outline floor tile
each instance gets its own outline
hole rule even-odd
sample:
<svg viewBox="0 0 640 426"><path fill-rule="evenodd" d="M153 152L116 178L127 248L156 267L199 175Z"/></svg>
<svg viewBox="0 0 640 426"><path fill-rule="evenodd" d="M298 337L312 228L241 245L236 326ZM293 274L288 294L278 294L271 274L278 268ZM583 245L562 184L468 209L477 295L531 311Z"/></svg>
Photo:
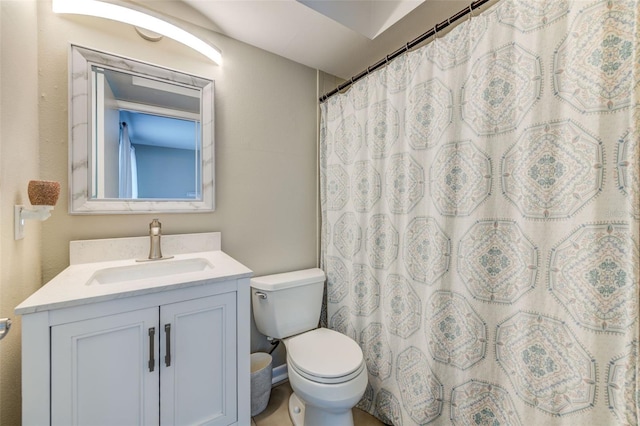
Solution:
<svg viewBox="0 0 640 426"><path fill-rule="evenodd" d="M257 426L293 426L288 413L288 401L291 391L288 381L273 388L272 389L270 398L267 407L264 411L253 418Z"/></svg>
<svg viewBox="0 0 640 426"><path fill-rule="evenodd" d="M288 411L288 403L289 397L292 391L288 381L273 388L267 408L261 413L253 417L252 426L254 421L256 426L292 426ZM381 426L385 424L374 417L367 413L358 409L353 410L355 426Z"/></svg>
<svg viewBox="0 0 640 426"><path fill-rule="evenodd" d="M354 425L357 426L383 426L384 424L379 420L368 413L359 409L355 408L353 409Z"/></svg>

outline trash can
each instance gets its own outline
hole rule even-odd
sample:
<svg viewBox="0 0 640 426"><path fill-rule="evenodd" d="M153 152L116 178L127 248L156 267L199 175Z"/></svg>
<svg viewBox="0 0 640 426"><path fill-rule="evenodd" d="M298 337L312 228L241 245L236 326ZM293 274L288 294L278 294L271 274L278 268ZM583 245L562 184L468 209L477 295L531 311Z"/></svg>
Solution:
<svg viewBox="0 0 640 426"><path fill-rule="evenodd" d="M258 352L250 355L251 373L251 416L254 416L264 411L268 404L271 392L272 376L272 355L262 352Z"/></svg>

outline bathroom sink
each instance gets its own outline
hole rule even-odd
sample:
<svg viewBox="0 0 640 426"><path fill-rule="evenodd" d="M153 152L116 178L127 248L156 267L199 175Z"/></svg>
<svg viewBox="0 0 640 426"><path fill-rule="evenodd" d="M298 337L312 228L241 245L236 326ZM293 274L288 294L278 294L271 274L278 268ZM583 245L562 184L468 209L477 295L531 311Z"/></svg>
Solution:
<svg viewBox="0 0 640 426"><path fill-rule="evenodd" d="M155 278L186 273L205 271L214 267L204 258L188 258L190 259L164 260L153 261L117 267L106 268L96 271L87 282L87 285L98 284L111 284L150 278Z"/></svg>

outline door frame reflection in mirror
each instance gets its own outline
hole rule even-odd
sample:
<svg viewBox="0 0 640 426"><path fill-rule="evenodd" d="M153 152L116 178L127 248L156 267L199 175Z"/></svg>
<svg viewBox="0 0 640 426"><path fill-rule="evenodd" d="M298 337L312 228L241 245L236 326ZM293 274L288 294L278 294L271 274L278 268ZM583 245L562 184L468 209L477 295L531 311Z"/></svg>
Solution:
<svg viewBox="0 0 640 426"><path fill-rule="evenodd" d="M71 44L70 50L69 95L69 138L70 142L69 193L69 213L74 214L109 214L163 212L209 212L215 210L214 159L214 84L212 80L116 55ZM92 198L95 150L93 142L95 132L94 113L94 94L92 88L92 68L96 66L147 78L161 82L200 90L200 173L199 188L195 188L195 198L170 199L166 198L129 199L109 198Z"/></svg>

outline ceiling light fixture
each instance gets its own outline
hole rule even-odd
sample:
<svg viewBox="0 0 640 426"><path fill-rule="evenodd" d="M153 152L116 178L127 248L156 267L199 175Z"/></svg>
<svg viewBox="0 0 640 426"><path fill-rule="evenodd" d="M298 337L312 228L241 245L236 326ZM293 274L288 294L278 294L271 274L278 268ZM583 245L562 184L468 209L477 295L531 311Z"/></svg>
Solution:
<svg viewBox="0 0 640 426"><path fill-rule="evenodd" d="M95 0L53 0L52 5L53 12L58 13L87 15L109 19L125 23L152 31L175 40L201 53L210 59L218 65L222 65L222 54L218 49L190 33L176 26L161 19L140 11L116 4Z"/></svg>

